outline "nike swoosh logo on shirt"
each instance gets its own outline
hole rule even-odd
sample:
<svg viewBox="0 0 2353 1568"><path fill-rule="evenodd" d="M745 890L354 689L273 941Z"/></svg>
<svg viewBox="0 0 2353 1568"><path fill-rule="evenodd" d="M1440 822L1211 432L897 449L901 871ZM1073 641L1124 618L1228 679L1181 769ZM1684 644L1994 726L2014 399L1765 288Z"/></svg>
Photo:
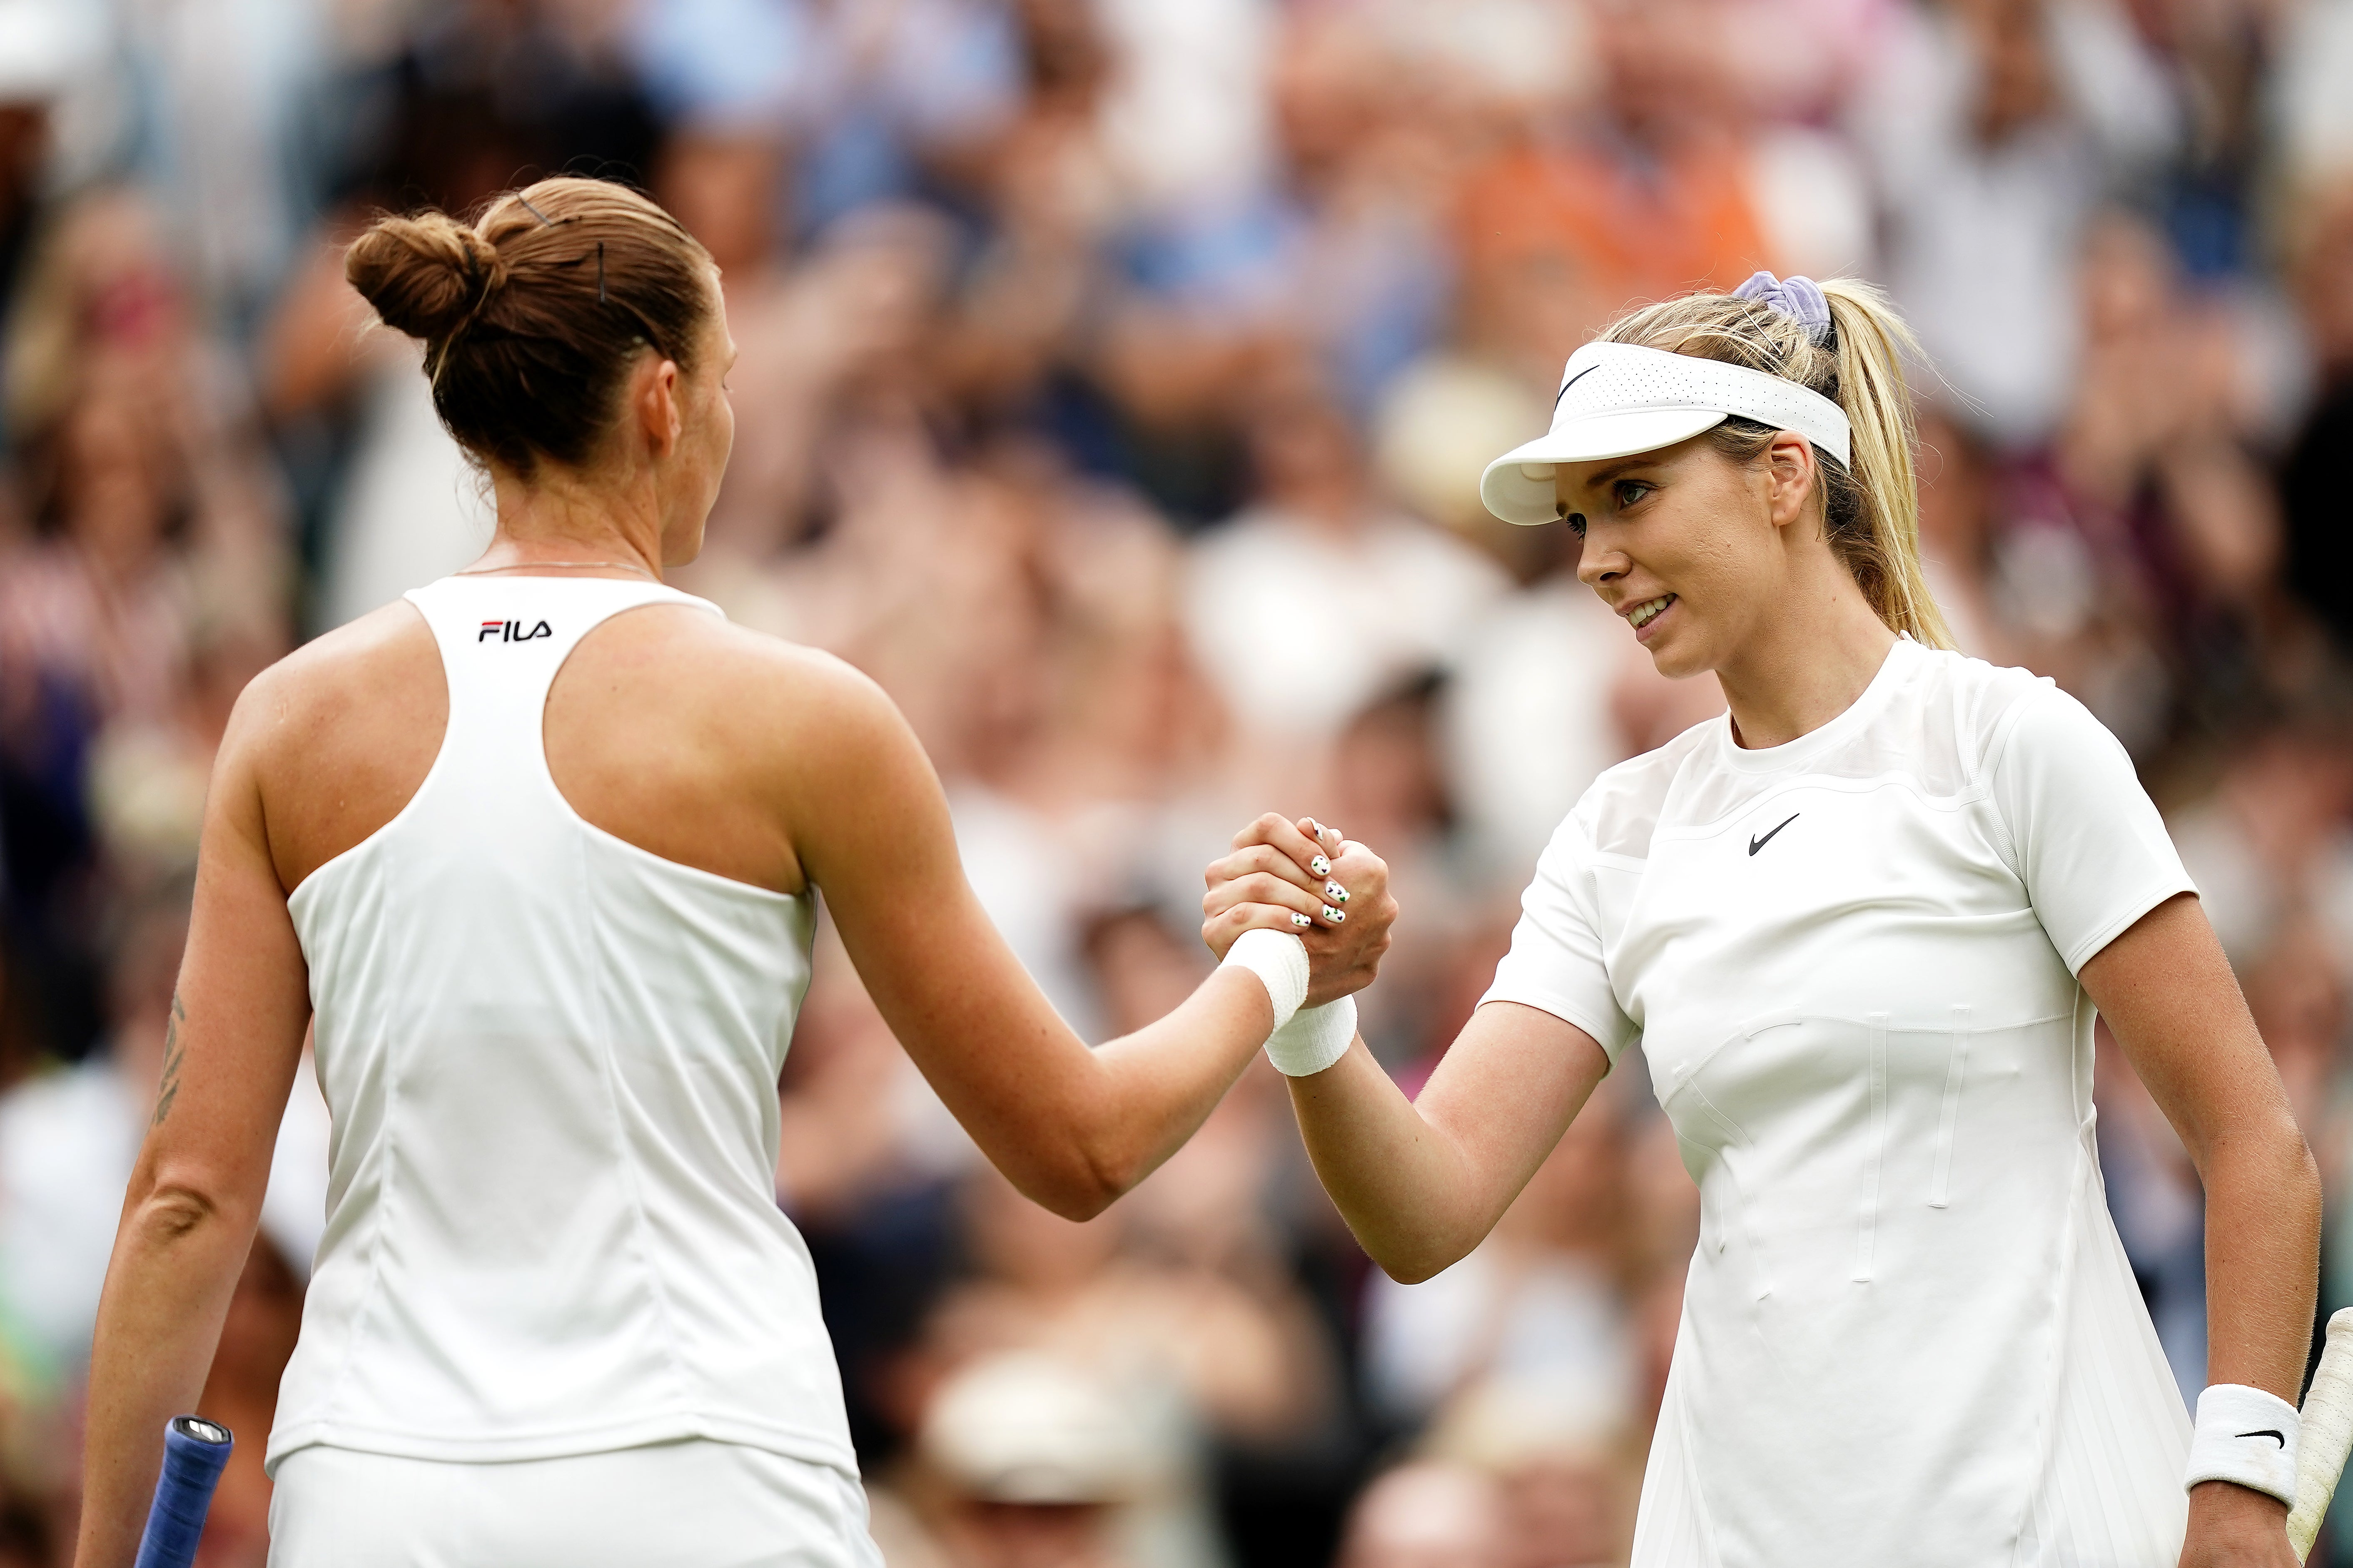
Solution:
<svg viewBox="0 0 2353 1568"><path fill-rule="evenodd" d="M1752 837L1748 846L1748 853L1752 858L1767 843L1800 814L1793 813L1790 817L1786 819L1760 838Z"/></svg>
<svg viewBox="0 0 2353 1568"><path fill-rule="evenodd" d="M1556 398L1555 409L1565 395L1567 390L1577 382L1599 368L1599 365L1593 365L1565 382Z"/></svg>
<svg viewBox="0 0 2353 1568"><path fill-rule="evenodd" d="M2284 1447L2284 1433L2274 1429L2262 1429L2254 1431L2245 1432L2235 1435L2240 1437L2253 1437L2270 1436L2274 1438L2283 1451Z"/></svg>

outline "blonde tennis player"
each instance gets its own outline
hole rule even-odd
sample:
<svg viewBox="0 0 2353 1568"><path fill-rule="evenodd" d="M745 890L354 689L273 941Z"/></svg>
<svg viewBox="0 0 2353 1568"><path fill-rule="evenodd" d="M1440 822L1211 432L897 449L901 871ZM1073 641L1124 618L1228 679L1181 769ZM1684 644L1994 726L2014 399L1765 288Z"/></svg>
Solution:
<svg viewBox="0 0 2353 1568"><path fill-rule="evenodd" d="M659 577L694 554L733 441L723 376L733 354L710 258L658 207L616 184L555 178L500 200L470 228L438 215L381 222L351 247L347 274L388 323L422 338L440 416L495 481L499 531L480 563L318 641L257 679L239 701L210 789L193 920L157 1110L128 1194L93 1348L80 1568L131 1564L170 1415L194 1406L248 1245L307 1024L333 1125L328 1220L270 1437L272 1563L304 1568L849 1568L877 1563L807 1252L774 1202L778 1072L805 984L818 889L885 1018L979 1145L1024 1192L1068 1215L1091 1215L1160 1162L1205 1116L1280 1020L1368 980L1392 917L1378 861L1333 844L1335 894L1235 911L1215 935L1228 963L1166 1018L1092 1053L1062 1024L980 910L962 874L940 786L901 717L874 686L836 660L737 629Z"/></svg>
<svg viewBox="0 0 2353 1568"><path fill-rule="evenodd" d="M1579 571L1670 677L1717 676L1730 711L1601 776L1542 856L1508 959L1418 1102L1409 1103L1351 1036L1352 1002L1303 1012L1271 1041L1319 1174L1368 1252L1399 1279L1427 1279L1485 1237L1620 1054L1638 1040L1703 1202L1673 1362L1642 1490L1633 1559L1642 1568L2291 1565L2284 1528L2316 1271L2318 1181L2271 1062L2164 829L2121 748L2082 706L2044 680L1954 654L1919 574L1902 323L1866 286L1757 276L1736 295L1698 295L1634 311L1568 361L1549 434L1496 460L1483 480L1489 507L1514 523L1565 518L1584 542ZM2193 1432L2104 1205L2091 1094L2095 1007L2179 1131L2206 1184L2211 1360ZM1211 868L1210 914L1309 880L1283 835Z"/></svg>

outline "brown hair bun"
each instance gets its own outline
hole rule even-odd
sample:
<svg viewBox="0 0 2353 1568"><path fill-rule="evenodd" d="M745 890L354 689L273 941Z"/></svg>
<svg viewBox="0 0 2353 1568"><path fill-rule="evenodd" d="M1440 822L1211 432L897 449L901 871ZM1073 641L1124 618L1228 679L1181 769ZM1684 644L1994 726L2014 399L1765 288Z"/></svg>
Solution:
<svg viewBox="0 0 2353 1568"><path fill-rule="evenodd" d="M709 254L670 216L644 195L615 182L561 175L494 198L471 226L436 211L380 219L347 248L346 277L388 325L426 341L425 366L437 412L452 437L476 459L528 477L543 459L576 467L591 461L617 416L623 383L648 353L692 371L720 300Z"/></svg>
<svg viewBox="0 0 2353 1568"><path fill-rule="evenodd" d="M472 229L437 211L380 220L347 248L345 279L365 298L386 325L431 343L448 338L469 321L506 279L506 268L496 248Z"/></svg>

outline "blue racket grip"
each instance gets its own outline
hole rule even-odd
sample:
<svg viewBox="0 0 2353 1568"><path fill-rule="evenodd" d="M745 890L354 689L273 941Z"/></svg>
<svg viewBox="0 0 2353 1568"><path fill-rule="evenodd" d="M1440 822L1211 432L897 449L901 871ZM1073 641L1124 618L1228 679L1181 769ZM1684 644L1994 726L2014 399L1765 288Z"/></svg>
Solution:
<svg viewBox="0 0 2353 1568"><path fill-rule="evenodd" d="M164 1458L151 1511L135 1562L136 1568L191 1568L216 1484L233 1448L233 1435L226 1428L195 1416L178 1416L167 1424Z"/></svg>

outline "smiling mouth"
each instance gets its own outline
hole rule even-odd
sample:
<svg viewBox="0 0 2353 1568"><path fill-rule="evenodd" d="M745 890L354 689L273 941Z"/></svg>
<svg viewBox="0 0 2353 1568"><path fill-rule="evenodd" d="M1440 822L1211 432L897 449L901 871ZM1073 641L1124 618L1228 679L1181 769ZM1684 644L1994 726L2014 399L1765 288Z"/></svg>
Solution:
<svg viewBox="0 0 2353 1568"><path fill-rule="evenodd" d="M1643 602L1626 613L1630 627L1638 631L1662 613L1675 600L1676 595L1670 594Z"/></svg>

